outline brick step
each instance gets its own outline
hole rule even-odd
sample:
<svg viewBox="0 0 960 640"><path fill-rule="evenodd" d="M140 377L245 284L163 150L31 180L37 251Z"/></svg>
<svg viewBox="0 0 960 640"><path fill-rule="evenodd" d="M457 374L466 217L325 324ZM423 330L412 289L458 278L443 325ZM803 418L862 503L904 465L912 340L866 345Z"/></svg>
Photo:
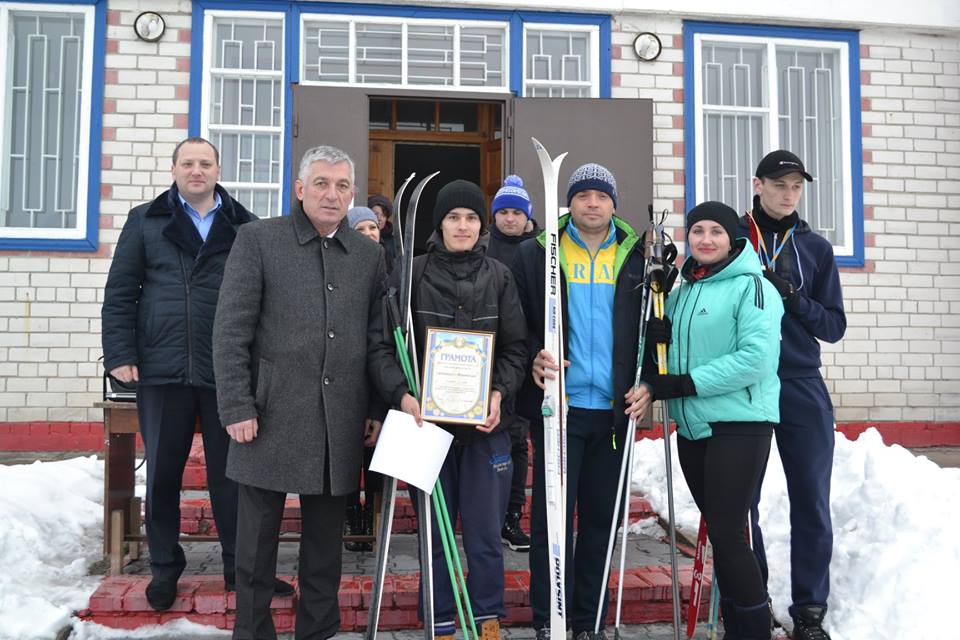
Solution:
<svg viewBox="0 0 960 640"><path fill-rule="evenodd" d="M225 593L220 576L184 576L179 582L177 600L168 612L156 612L149 607L144 591L150 577L122 575L106 577L90 599L88 609L77 613L80 618L113 628L132 629L149 624L162 624L180 618L224 629L232 628L235 617L235 593ZM670 621L672 616L670 571L667 566L642 566L625 571L622 619L627 625ZM417 619L418 573L386 576L380 621L383 630L412 629L419 626ZM347 576L342 578L339 594L342 631L362 631L366 627L372 584L371 576ZM505 602L508 616L501 622L508 626L528 626L532 618L529 599L529 571L508 571L505 575ZM283 633L293 631L297 595L274 599L271 606L277 631ZM709 568L705 573L700 619L706 619L710 589ZM685 601L689 596L692 568L680 569L681 593ZM616 590L619 576L615 572L609 583L611 590ZM611 606L606 623L612 624L615 608ZM296 580L286 575L285 579L296 585ZM681 610L686 615L686 605Z"/></svg>
<svg viewBox="0 0 960 640"><path fill-rule="evenodd" d="M216 534L216 528L213 518L212 508L208 498L182 499L181 504L181 532L187 534ZM407 534L416 532L415 512L410 499L405 493L398 493L395 507L393 533ZM291 496L286 500L281 527L282 533L299 533L301 529L299 497ZM630 519L635 520L655 515L649 502L644 497L630 496ZM529 531L529 520L531 496L527 494L522 524L524 530Z"/></svg>
<svg viewBox="0 0 960 640"><path fill-rule="evenodd" d="M207 490L207 485L206 470L203 457L202 448L202 444L199 445L195 442L184 470L182 488L185 490ZM526 480L526 487L531 489L533 480L532 457L532 451L529 458ZM407 486L405 482L400 481L397 488L401 490L406 490Z"/></svg>

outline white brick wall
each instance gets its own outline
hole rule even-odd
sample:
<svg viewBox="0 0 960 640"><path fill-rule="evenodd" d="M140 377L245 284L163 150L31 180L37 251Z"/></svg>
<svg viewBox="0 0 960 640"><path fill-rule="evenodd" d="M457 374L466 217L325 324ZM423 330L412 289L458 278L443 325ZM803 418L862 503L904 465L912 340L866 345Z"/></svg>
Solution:
<svg viewBox="0 0 960 640"><path fill-rule="evenodd" d="M91 407L100 397L100 306L113 247L130 208L158 194L168 186L172 142L185 138L190 54L190 2L111 0L108 5L107 46L103 114L104 137L101 182L100 250L95 254L61 254L55 253L9 254L0 258L0 422L101 420L101 412ZM130 25L141 11L160 8L168 28L161 43L145 43L136 38Z"/></svg>
<svg viewBox="0 0 960 640"><path fill-rule="evenodd" d="M864 29L861 36L863 115L866 267L841 272L848 322L846 338L837 345L823 345L823 371L840 421L960 421L960 241L960 35L939 37ZM617 16L613 28L615 98L648 98L654 100L654 207L671 209L676 238L682 238L684 177L682 90L674 81L681 79L683 61L682 20L644 16ZM655 31L664 43L663 52L656 63L641 63L631 49L634 36L641 31Z"/></svg>
<svg viewBox="0 0 960 640"><path fill-rule="evenodd" d="M867 268L842 272L849 326L845 341L824 348L824 371L840 420L960 420L960 70L960 36L940 37L867 29L861 32ZM129 208L155 196L169 185L169 157L175 143L187 134L190 40L190 2L169 0L109 0L108 13L100 235L100 250L96 254L14 253L0 255L0 422L39 420L98 420L102 416L90 406L99 399L100 313L105 278L113 248ZM684 199L683 47L681 18L646 15L614 16L613 33L613 97L654 100L654 207L672 211L668 225L682 239ZM140 10L161 8L168 30L160 44L137 41L130 25ZM657 62L641 63L632 52L632 40L641 30L657 32L665 46Z"/></svg>

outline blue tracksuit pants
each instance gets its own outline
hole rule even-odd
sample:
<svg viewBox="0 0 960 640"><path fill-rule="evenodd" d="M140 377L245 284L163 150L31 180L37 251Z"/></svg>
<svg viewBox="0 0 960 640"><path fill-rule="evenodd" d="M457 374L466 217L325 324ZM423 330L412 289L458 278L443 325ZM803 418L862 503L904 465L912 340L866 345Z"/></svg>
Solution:
<svg viewBox="0 0 960 640"><path fill-rule="evenodd" d="M439 476L451 521L455 527L459 513L461 524L463 549L467 558L464 570L473 613L477 620L505 617L503 547L500 537L509 496L512 476L511 438L506 429L488 436L478 437L467 445L451 447ZM432 524L434 622L436 634L451 633L457 613L437 519L435 511ZM420 614L422 620L422 599Z"/></svg>
<svg viewBox="0 0 960 640"><path fill-rule="evenodd" d="M833 538L830 510L830 489L835 439L833 406L822 377L781 379L780 422L774 431L785 475L790 505L792 606L789 613L794 617L799 607L814 604L826 607L829 593L829 568L832 554ZM758 523L760 491L759 484L751 514L754 548L765 581L769 577L761 530Z"/></svg>

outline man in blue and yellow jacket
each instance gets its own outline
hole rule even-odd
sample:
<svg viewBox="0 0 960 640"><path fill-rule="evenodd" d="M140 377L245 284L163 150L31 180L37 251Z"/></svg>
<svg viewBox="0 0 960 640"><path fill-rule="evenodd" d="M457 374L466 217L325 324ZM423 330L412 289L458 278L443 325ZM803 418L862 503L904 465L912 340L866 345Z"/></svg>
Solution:
<svg viewBox="0 0 960 640"><path fill-rule="evenodd" d="M570 215L559 218L565 352L568 362L565 379L569 410L567 416L567 563L566 584L568 619L577 640L591 639L601 586L609 528L617 492L617 482L628 419L629 393L634 381L644 273L642 242L628 224L614 215L617 202L616 182L612 173L596 163L578 167L569 180L567 198ZM534 448L534 475L531 526L531 602L537 639L549 638L549 582L544 485L543 427L540 411L543 378L557 368L543 350L544 336L544 234L523 243L517 251L512 265L528 327L531 353L538 354L533 363L533 384L527 384L518 401L518 411L531 420ZM575 506L579 517L577 547L572 547L573 514ZM602 603L605 618L609 598Z"/></svg>

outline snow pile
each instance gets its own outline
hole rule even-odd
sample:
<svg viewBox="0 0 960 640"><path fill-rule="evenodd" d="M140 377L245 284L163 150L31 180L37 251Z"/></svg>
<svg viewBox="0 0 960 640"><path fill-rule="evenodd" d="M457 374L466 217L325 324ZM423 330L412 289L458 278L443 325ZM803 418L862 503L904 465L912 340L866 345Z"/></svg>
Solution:
<svg viewBox="0 0 960 640"><path fill-rule="evenodd" d="M191 640L198 638L227 638L231 637L231 632L214 627L197 624L184 618L180 618L162 625L146 625L135 630L115 629L89 622L77 622L70 640L125 640L142 639L169 640L173 638L183 638Z"/></svg>
<svg viewBox="0 0 960 640"><path fill-rule="evenodd" d="M940 640L948 635L948 612L953 611L951 581L960 571L960 469L945 469L896 445L886 447L876 429L870 429L854 442L837 433L832 482L831 508L834 530L834 550L831 565L831 590L826 627L835 640L872 640L879 637ZM761 520L770 571L769 588L778 620L790 625L789 505L784 475L774 440L762 493ZM663 440L644 440L636 443L633 491L645 494L655 511L667 516ZM678 527L694 539L700 516L683 479L674 445L673 450L673 479Z"/></svg>
<svg viewBox="0 0 960 640"><path fill-rule="evenodd" d="M101 577L87 575L88 565L102 557L102 530L103 462L91 456L62 461L0 467L0 636L5 640L52 638L58 630L69 624L73 610L85 608Z"/></svg>

